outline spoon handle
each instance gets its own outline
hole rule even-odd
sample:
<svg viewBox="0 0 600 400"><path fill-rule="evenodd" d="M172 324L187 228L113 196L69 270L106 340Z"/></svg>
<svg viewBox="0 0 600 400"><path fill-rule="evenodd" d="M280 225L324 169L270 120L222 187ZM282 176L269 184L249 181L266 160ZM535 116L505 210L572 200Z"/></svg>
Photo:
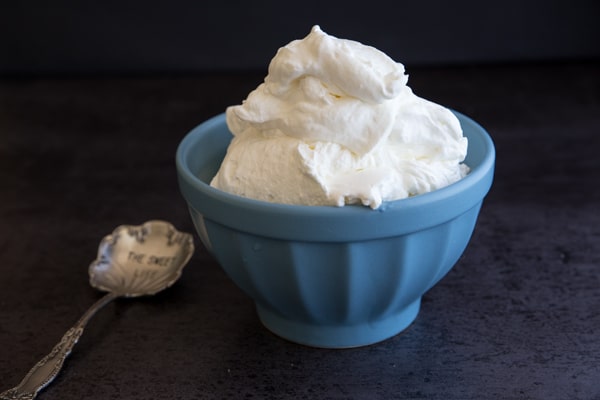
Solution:
<svg viewBox="0 0 600 400"><path fill-rule="evenodd" d="M51 352L44 357L36 364L32 368L20 383L16 387L0 393L0 400L29 400L34 399L39 391L51 383L60 371L65 360L82 334L87 323L96 312L118 296L113 293L107 293L89 308L78 321L78 322L65 333L58 344L54 346Z"/></svg>

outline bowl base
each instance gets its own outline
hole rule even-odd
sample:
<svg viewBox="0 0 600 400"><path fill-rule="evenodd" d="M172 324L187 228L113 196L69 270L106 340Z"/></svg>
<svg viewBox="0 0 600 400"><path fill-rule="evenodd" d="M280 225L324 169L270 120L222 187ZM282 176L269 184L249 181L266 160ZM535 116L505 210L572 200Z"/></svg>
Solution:
<svg viewBox="0 0 600 400"><path fill-rule="evenodd" d="M326 348L350 348L370 345L384 340L396 335L406 329L416 318L419 312L421 299L420 298L398 312L382 319L351 325L338 325L330 326L290 320L258 304L256 306L258 315L263 325L276 335L293 342L313 347Z"/></svg>

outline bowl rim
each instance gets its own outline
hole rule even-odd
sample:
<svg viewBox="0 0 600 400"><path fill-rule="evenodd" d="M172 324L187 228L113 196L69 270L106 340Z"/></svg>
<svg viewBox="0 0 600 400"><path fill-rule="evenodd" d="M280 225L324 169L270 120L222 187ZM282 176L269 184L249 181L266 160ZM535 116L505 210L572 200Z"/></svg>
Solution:
<svg viewBox="0 0 600 400"><path fill-rule="evenodd" d="M176 153L176 166L180 189L191 210L209 220L252 233L281 238L281 227L287 225L287 230L284 238L323 240L331 239L333 232L344 232L335 241L381 237L405 233L429 227L453 218L479 205L491 187L495 165L495 147L490 135L482 126L462 113L450 110L458 117L464 132L468 131L472 135L477 135L485 149L483 158L464 178L445 187L426 193L407 198L385 202L376 210L362 205L324 206L294 205L274 203L242 197L214 188L195 174L199 171L192 171L189 164L191 150L196 142L203 136L226 128L225 112L212 117L196 126L181 140ZM379 224L375 232L361 233L360 224L373 223ZM264 224L265 218L279 219L281 223L269 228L272 223ZM404 228L398 227L397 218L404 222ZM440 202L444 202L444 211L439 208ZM423 213L428 213L427 218L423 218ZM307 231L311 231L311 235L307 236ZM321 226L315 229L314 224Z"/></svg>

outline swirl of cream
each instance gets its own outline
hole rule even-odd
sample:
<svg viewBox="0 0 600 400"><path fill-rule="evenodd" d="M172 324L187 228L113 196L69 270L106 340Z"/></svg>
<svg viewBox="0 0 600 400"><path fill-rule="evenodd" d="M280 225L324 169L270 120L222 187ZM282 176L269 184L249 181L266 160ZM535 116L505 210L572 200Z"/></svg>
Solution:
<svg viewBox="0 0 600 400"><path fill-rule="evenodd" d="M319 141L337 143L358 154L366 154L387 138L393 126L397 110L393 102L406 88L407 78L402 64L395 62L381 51L354 41L336 38L325 33L316 25L303 40L296 40L279 49L269 66L269 73L263 84L253 91L241 106L230 107L227 114L228 124L234 127L234 133L252 129L274 135L281 134L307 141Z"/></svg>

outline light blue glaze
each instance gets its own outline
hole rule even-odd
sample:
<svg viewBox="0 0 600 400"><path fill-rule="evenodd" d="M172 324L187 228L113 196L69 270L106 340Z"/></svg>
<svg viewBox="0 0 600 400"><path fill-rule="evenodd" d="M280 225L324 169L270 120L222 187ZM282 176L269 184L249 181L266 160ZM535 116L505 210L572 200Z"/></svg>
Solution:
<svg viewBox="0 0 600 400"><path fill-rule="evenodd" d="M406 199L384 203L377 211L364 206L326 207L282 205L248 199L222 192L207 185L219 166L231 137L221 114L196 127L181 142L176 155L179 184L200 238L234 282L256 302L258 314L265 326L276 334L295 342L318 347L340 348L366 345L386 339L405 329L417 316L421 297L451 269L465 249L473 231L482 201L492 185L495 156L492 140L482 127L464 115L456 112L469 143L466 162L471 168L469 175L460 181L440 190Z"/></svg>

